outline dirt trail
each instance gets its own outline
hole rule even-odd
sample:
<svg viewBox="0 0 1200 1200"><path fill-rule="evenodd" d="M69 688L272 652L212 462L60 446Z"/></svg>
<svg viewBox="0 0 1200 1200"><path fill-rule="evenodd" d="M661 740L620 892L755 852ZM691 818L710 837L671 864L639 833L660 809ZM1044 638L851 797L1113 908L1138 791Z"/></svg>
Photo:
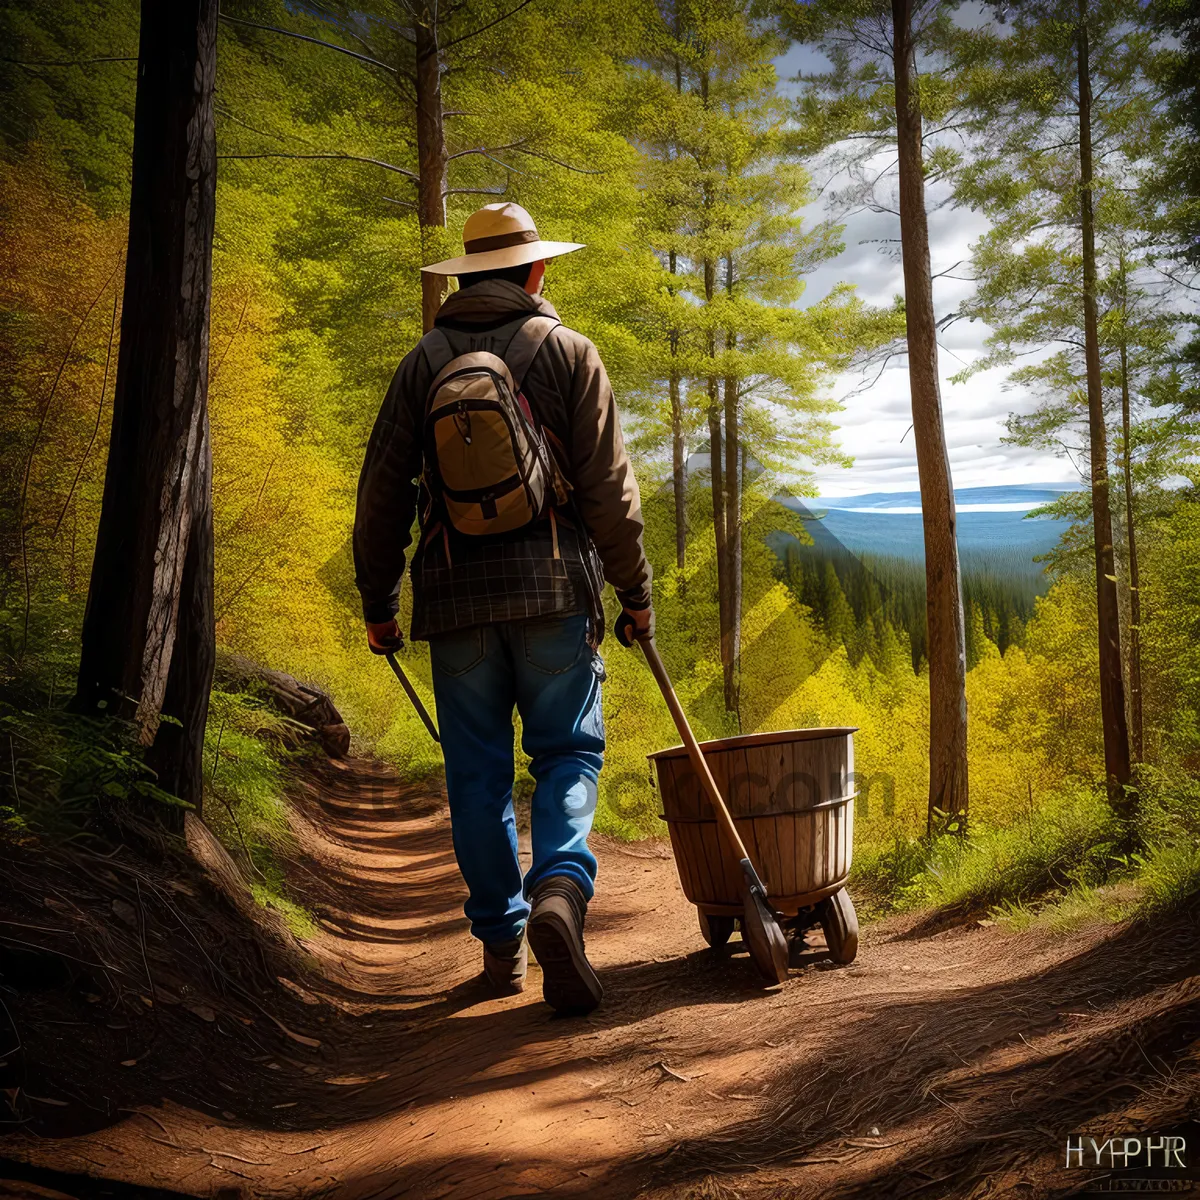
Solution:
<svg viewBox="0 0 1200 1200"><path fill-rule="evenodd" d="M916 939L896 922L867 929L857 963L834 969L816 933L805 964L780 988L761 990L743 953L705 947L665 844L597 844L601 878L588 922L588 949L607 990L604 1006L587 1019L556 1019L540 1000L540 972L532 963L527 993L497 1001L479 982L479 947L468 935L444 805L401 786L379 765L359 761L325 766L296 804L297 854L293 872L321 917L313 974L288 988L307 1002L325 1057L318 1071L301 1052L262 1064L278 1081L258 1111L219 1118L178 1104L155 1106L96 1133L55 1142L9 1139L13 1159L195 1196L484 1199L526 1195L815 1196L861 1187L864 1195L892 1194L905 1178L925 1195L971 1195L959 1156L973 1145L978 1158L1006 1145L1012 1183L1025 1197L1052 1188L1061 1139L1078 1112L1056 1073L1068 1059L1084 1083L1086 1113L1099 1114L1122 1096L1095 1099L1104 1071L1119 1070L1135 1090L1163 1067L1194 1066L1200 1019L1196 938L1184 925L1163 930L1161 950L1121 975L1136 934L1096 930L1058 938L1010 935L978 924ZM1156 1046L1150 1027L1171 1031L1168 1045ZM1132 1035L1145 1061L1124 1052ZM1183 1101L1165 1093L1158 1113Z"/></svg>

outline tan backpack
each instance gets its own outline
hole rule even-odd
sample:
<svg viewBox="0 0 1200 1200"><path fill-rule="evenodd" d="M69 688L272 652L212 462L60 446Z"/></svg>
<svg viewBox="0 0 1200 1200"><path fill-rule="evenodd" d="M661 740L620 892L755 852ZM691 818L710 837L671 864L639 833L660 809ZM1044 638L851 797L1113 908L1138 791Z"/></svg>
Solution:
<svg viewBox="0 0 1200 1200"><path fill-rule="evenodd" d="M452 357L437 373L428 393L424 431L425 484L432 499L441 506L446 523L459 533L476 536L504 533L526 526L546 515L552 504L566 502L566 486L544 434L521 390L522 380L543 342L559 323L555 318L538 315L525 320L501 357L487 351L473 351ZM450 345L439 329L429 335Z"/></svg>

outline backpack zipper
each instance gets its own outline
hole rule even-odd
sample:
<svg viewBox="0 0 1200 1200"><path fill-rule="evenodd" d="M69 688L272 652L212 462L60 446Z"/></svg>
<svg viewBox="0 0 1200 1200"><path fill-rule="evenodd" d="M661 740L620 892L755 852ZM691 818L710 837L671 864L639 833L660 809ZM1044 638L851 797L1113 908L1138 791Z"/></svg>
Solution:
<svg viewBox="0 0 1200 1200"><path fill-rule="evenodd" d="M470 445L472 441L470 412L463 400L459 400L454 417L455 425L466 444Z"/></svg>

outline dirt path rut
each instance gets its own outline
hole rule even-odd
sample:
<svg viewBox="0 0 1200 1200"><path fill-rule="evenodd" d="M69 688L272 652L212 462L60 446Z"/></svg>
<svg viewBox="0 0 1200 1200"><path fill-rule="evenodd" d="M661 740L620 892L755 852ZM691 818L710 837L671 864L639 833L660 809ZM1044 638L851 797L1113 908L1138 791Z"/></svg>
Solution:
<svg viewBox="0 0 1200 1200"><path fill-rule="evenodd" d="M356 761L326 766L297 800L295 878L321 917L322 933L308 945L316 963L310 978L287 985L310 1004L337 1061L332 1074L289 1060L265 1064L278 1072L278 1097L256 1120L222 1119L172 1104L64 1144L60 1164L85 1160L93 1173L194 1196L488 1199L528 1195L819 1196L861 1184L864 1194L885 1194L881 1181L911 1172L934 1181L922 1195L968 1195L937 1181L935 1159L977 1136L976 1149L999 1145L997 1129L1028 1136L1023 1195L1035 1195L1058 1152L1058 1134L1016 1099L1024 1086L1053 1101L1053 1064L1089 1045L1099 1021L1127 1034L1152 1003L1184 1017L1199 1011L1195 948L1184 954L1178 931L1165 933L1175 956L1139 971L1136 985L1113 974L1121 933L1094 931L1059 938L1008 935L977 923L920 939L895 922L867 929L857 963L833 968L816 933L805 964L780 988L761 990L744 953L706 948L665 844L618 845L598 838L600 881L588 922L588 950L607 990L604 1006L587 1019L556 1019L540 1000L540 972L532 963L528 989L521 997L492 999L478 978L480 950L467 931L444 805L402 786L378 764ZM1007 1112L983 1130L971 1114L1000 1095L972 1083L1004 1075Z"/></svg>

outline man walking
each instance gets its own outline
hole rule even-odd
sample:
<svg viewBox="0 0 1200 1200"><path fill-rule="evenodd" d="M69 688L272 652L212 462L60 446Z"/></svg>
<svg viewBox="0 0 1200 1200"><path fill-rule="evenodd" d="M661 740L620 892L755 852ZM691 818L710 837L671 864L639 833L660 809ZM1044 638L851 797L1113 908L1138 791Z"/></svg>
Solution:
<svg viewBox="0 0 1200 1200"><path fill-rule="evenodd" d="M545 1000L558 1012L587 1013L601 1001L602 988L584 953L583 926L597 870L588 843L605 743L601 703L603 615L599 592L607 578L623 606L616 633L623 643L652 632L651 574L643 549L639 492L624 446L613 393L596 349L588 339L564 327L541 291L547 260L582 248L579 244L541 241L531 216L517 204L500 203L478 210L464 224L464 255L422 269L459 278L459 288L442 304L433 328L400 364L373 430L359 483L354 538L355 568L371 650L383 654L402 645L395 615L413 518L419 516L419 539L412 557L412 639L429 641L456 857L470 893L464 910L483 945L484 975L499 993L523 991L529 944L543 970ZM515 707L534 780L531 868L522 879L513 809Z"/></svg>

